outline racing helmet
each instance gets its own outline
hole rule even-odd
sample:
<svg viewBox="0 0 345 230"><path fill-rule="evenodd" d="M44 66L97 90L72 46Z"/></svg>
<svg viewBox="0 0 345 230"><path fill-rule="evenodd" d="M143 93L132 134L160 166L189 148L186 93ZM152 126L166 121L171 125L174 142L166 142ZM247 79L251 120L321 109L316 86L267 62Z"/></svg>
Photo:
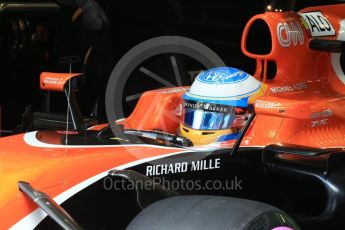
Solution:
<svg viewBox="0 0 345 230"><path fill-rule="evenodd" d="M180 127L180 135L185 137L191 140L195 146L206 145L216 142L221 142L236 139L244 125L250 114L249 105L250 98L256 97L263 94L265 88L262 83L249 74L236 68L226 67L217 67L199 73L189 90L183 96L183 100Z"/></svg>

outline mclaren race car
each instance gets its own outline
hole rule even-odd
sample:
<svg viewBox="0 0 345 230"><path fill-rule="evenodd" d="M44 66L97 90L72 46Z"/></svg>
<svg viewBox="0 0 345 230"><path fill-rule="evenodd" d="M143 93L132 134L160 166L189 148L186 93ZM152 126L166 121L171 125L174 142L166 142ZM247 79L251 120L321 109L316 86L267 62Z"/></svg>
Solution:
<svg viewBox="0 0 345 230"><path fill-rule="evenodd" d="M33 127L59 127L62 123L66 130L41 130L0 138L0 229L9 229L145 229L273 229L277 230L300 229L345 229L345 79L344 68L345 4L310 7L297 12L282 9L273 5L268 6L265 13L254 16L247 24L243 33L241 45L244 54L256 60L256 71L253 76L234 68L219 67L200 73L191 87L180 87L159 89L146 92L140 97L135 109L128 118L97 125L94 119L81 117L73 94L79 74L41 73L41 90L65 91L70 107L67 121L53 114L35 113L32 121ZM220 98L223 92L226 98Z"/></svg>

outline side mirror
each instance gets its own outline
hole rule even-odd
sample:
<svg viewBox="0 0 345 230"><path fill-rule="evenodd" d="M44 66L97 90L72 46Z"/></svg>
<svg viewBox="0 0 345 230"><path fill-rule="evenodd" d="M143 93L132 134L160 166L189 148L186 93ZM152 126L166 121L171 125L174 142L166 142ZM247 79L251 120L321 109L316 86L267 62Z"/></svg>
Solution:
<svg viewBox="0 0 345 230"><path fill-rule="evenodd" d="M68 127L74 130L82 131L87 129L89 127L97 124L97 120L95 118L87 117L82 116L77 99L74 93L78 90L78 80L82 80L82 74L76 73L61 73L43 72L40 76L40 86L41 90L62 92L64 93L69 104L69 114L71 118L67 125L67 120L66 114L53 114L48 111L44 113L40 112L34 112L33 117L32 126L36 128L53 129L64 129L68 124ZM47 107L50 108L49 97L49 91L48 93L47 102Z"/></svg>
<svg viewBox="0 0 345 230"><path fill-rule="evenodd" d="M322 39L312 39L309 43L309 47L311 50L324 52L337 53L345 53L345 41L338 40Z"/></svg>
<svg viewBox="0 0 345 230"><path fill-rule="evenodd" d="M79 73L60 73L46 72L42 72L40 76L40 87L42 90L55 91L63 92L64 90L68 88L68 82L70 81L70 87L71 92L77 91L77 79L81 77L83 75Z"/></svg>

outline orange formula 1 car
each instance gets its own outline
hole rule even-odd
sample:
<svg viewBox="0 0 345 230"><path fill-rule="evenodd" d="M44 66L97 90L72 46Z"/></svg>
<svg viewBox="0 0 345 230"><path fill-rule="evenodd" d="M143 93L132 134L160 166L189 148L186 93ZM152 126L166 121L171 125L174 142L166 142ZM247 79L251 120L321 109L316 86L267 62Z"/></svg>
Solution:
<svg viewBox="0 0 345 230"><path fill-rule="evenodd" d="M134 111L127 119L102 125L94 125L93 121L81 117L71 98L71 121L65 124L69 131L35 131L0 139L0 229L55 229L61 227L67 229L166 229L273 229L277 230L300 229L345 229L345 97L344 50L345 4L305 8L298 12L286 11L270 5L264 14L255 15L245 27L241 46L244 54L256 60L256 71L254 77L233 68L215 68L199 74L192 86L153 90L142 95ZM70 97L77 75L42 73L40 88L65 92ZM34 118L36 124L60 123L50 117L41 115ZM203 90L209 93L216 84L217 89L214 95L200 95ZM214 142L197 142L209 136ZM226 91L226 100L218 95L222 90ZM233 88L234 92L227 92L228 87ZM240 87L232 87L236 82Z"/></svg>

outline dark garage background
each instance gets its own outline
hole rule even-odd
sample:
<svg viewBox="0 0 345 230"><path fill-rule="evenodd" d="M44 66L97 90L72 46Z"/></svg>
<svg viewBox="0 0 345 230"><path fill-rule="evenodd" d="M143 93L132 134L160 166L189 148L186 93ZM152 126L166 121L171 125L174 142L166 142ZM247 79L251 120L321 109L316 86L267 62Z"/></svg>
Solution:
<svg viewBox="0 0 345 230"><path fill-rule="evenodd" d="M46 93L39 90L39 76L42 71L69 72L69 63L61 63L68 57L73 56L72 72L85 72L85 80L78 97L82 111L85 115L89 115L97 100L99 105L98 116L101 122L105 117L103 102L107 80L114 66L121 57L135 45L150 38L165 35L178 35L194 39L205 44L217 53L225 62L229 66L240 68L250 73L254 71L254 62L243 56L240 50L240 42L242 30L247 20L255 14L264 12L267 1L251 0L130 0L123 1L105 0L99 0L109 19L109 25L96 32L88 30L78 19L73 24L71 18L76 8L76 4L71 0L59 0L60 9L36 12L21 10L9 13L0 12L0 77L1 135L7 134L14 130L22 121L22 115L27 105L32 105L32 111L46 110ZM128 95L161 86L148 80L139 84L135 72L128 82L125 92ZM150 60L147 63L154 72L169 79L172 71L162 57ZM66 108L64 96L52 92L50 112L64 112ZM296 2L295 11L308 6L337 3L341 1L305 0L300 0ZM179 61L184 67L186 72L196 71L203 67L185 57L179 57ZM124 101L125 114L129 114L136 101L128 102ZM94 47L86 65L82 64L87 51L90 46ZM21 3L39 3L42 1L21 1ZM190 75L186 74L186 84L191 81Z"/></svg>

